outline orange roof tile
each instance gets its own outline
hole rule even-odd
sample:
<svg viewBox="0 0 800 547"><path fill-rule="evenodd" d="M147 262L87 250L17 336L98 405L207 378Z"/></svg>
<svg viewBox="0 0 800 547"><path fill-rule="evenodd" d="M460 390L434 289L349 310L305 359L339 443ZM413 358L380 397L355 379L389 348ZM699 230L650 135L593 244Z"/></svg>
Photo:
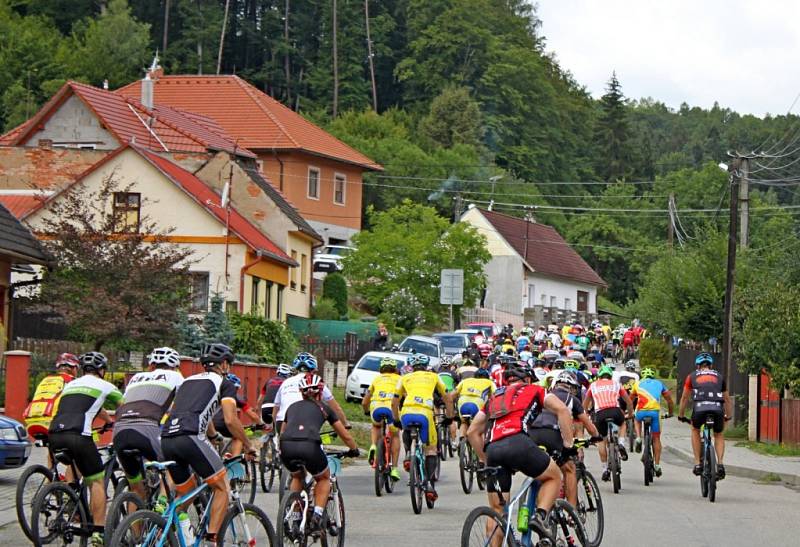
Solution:
<svg viewBox="0 0 800 547"><path fill-rule="evenodd" d="M23 195L11 194L0 194L0 203L7 208L16 219L21 219L27 215L27 214L41 205L43 198L39 196L27 194Z"/></svg>
<svg viewBox="0 0 800 547"><path fill-rule="evenodd" d="M154 102L205 115L215 119L231 135L235 136L243 146L253 150L300 150L313 154L360 166L369 170L384 170L381 166L282 104L235 75L215 76L200 76L179 75L175 76L161 76L154 80ZM137 81L116 90L119 95L139 99L141 92L141 83Z"/></svg>

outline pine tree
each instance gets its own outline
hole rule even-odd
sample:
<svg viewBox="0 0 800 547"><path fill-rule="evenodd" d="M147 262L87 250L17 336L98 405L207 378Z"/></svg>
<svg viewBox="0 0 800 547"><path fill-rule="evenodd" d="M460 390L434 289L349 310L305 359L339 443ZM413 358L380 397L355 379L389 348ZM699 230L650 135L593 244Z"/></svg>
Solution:
<svg viewBox="0 0 800 547"><path fill-rule="evenodd" d="M207 343L217 342L231 345L234 335L227 317L224 310L224 299L221 294L215 293L211 299L210 311L205 316L203 320L204 342Z"/></svg>
<svg viewBox="0 0 800 547"><path fill-rule="evenodd" d="M603 180L610 181L622 180L631 175L632 171L632 160L629 142L630 134L630 129L627 117L627 109L621 86L614 72L600 101L600 115L595 126L594 140L596 149L595 171Z"/></svg>
<svg viewBox="0 0 800 547"><path fill-rule="evenodd" d="M183 355L194 356L198 355L203 342L203 335L197 324L191 321L188 315L185 311L181 311L178 318L175 328L177 337L177 351Z"/></svg>

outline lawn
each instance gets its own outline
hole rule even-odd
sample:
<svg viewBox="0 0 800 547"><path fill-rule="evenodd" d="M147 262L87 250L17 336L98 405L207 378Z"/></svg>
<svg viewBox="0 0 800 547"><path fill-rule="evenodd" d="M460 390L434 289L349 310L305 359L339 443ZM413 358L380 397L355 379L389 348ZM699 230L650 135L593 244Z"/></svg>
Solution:
<svg viewBox="0 0 800 547"><path fill-rule="evenodd" d="M783 457L800 457L800 446L794 446L783 444L771 444L758 442L745 441L736 443L736 446L743 446L760 454L765 455Z"/></svg>
<svg viewBox="0 0 800 547"><path fill-rule="evenodd" d="M365 416L360 403L354 403L345 401L344 387L331 387L331 390L335 398L342 408L349 422L368 422L369 418Z"/></svg>

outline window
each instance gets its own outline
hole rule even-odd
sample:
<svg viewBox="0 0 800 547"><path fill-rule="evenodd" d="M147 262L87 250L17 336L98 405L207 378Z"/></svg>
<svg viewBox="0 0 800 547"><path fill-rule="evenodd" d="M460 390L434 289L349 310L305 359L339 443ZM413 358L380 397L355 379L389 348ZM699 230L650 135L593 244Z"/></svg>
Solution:
<svg viewBox="0 0 800 547"><path fill-rule="evenodd" d="M274 283L271 281L267 281L266 284L265 313L265 318L271 319L272 297L272 290Z"/></svg>
<svg viewBox="0 0 800 547"><path fill-rule="evenodd" d="M298 267L292 267L290 277L290 290L296 290L297 286L297 271ZM297 262L298 254L296 250L291 250L291 257L294 262Z"/></svg>
<svg viewBox="0 0 800 547"><path fill-rule="evenodd" d="M557 306L557 297L555 296L551 296L550 299L550 307L552 308L556 308Z"/></svg>
<svg viewBox="0 0 800 547"><path fill-rule="evenodd" d="M226 301L225 306L225 308L226 314L230 314L237 313L238 311L238 302L236 301Z"/></svg>
<svg viewBox="0 0 800 547"><path fill-rule="evenodd" d="M333 200L335 204L344 205L345 203L345 193L346 179L345 175L340 174L336 174L334 178L334 185Z"/></svg>
<svg viewBox="0 0 800 547"><path fill-rule="evenodd" d="M308 187L307 196L308 198L318 200L319 198L319 191L320 173L319 169L313 168L309 168L308 175Z"/></svg>
<svg viewBox="0 0 800 547"><path fill-rule="evenodd" d="M564 301L564 308L567 310L571 311L571 299L567 298L565 298Z"/></svg>
<svg viewBox="0 0 800 547"><path fill-rule="evenodd" d="M259 302L260 294L259 296L260 282L260 278L256 277L252 277L251 305L251 313L256 313L259 307Z"/></svg>
<svg viewBox="0 0 800 547"><path fill-rule="evenodd" d="M137 233L139 230L141 197L139 193L115 192L113 198L113 212L115 223L115 231L118 233Z"/></svg>
<svg viewBox="0 0 800 547"><path fill-rule="evenodd" d="M301 275L300 284L300 288L301 292L306 292L306 287L305 282L307 278L308 264L308 258L306 254L302 254L300 263L301 265L301 270L300 277Z"/></svg>
<svg viewBox="0 0 800 547"><path fill-rule="evenodd" d="M192 312L205 312L208 310L209 290L209 272L190 272L190 303Z"/></svg>
<svg viewBox="0 0 800 547"><path fill-rule="evenodd" d="M541 297L541 304L543 307L547 307L547 301L548 303L547 296L544 294L542 294Z"/></svg>
<svg viewBox="0 0 800 547"><path fill-rule="evenodd" d="M276 320L282 320L283 310L283 295L285 286L277 283L276 311Z"/></svg>

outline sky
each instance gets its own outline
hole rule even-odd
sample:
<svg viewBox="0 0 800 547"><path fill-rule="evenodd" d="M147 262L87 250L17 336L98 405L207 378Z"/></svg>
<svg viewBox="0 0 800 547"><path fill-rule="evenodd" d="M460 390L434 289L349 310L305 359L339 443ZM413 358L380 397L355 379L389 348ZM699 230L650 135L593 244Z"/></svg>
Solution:
<svg viewBox="0 0 800 547"><path fill-rule="evenodd" d="M682 102L709 109L716 100L720 106L761 117L765 114L785 114L800 92L800 0L537 0L539 17L543 23L540 32L546 37L546 50L555 53L561 67L568 71L597 98L602 94L611 75L615 70L626 97L636 99L649 96L677 109ZM800 99L791 112L800 113Z"/></svg>

